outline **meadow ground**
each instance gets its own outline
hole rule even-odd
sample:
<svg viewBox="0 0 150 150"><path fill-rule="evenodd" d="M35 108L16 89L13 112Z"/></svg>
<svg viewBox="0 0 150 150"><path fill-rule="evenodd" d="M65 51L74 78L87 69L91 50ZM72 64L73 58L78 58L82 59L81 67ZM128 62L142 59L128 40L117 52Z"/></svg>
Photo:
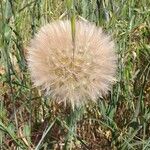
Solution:
<svg viewBox="0 0 150 150"><path fill-rule="evenodd" d="M75 0L74 9L77 18L88 20L95 23L106 31L112 34L116 42L118 55L118 63L117 82L110 93L102 99L99 99L97 103L91 103L85 106L77 108L74 111L70 108L59 105L51 98L44 97L32 84L26 62L26 47L30 40L42 25L57 19L64 19L68 17L67 10L67 4L65 0L1 0L0 3L0 150L12 150L35 149L46 150L73 149L108 150L150 150L150 1L146 0Z"/></svg>

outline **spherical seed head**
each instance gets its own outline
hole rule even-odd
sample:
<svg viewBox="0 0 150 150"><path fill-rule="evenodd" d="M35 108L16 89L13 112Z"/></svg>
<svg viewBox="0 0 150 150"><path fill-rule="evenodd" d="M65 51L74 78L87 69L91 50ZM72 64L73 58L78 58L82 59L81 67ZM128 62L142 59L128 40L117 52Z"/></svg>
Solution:
<svg viewBox="0 0 150 150"><path fill-rule="evenodd" d="M28 48L28 65L31 73L31 77L34 83L34 85L40 87L40 89L45 91L47 95L51 95L52 98L58 101L68 102L72 104L72 106L81 104L91 100L95 101L96 100L103 95L107 93L115 79L116 65L116 54L114 50L114 43L109 36L102 32L102 28L97 27L93 24L81 21L76 21L75 43L73 45L72 39L71 26L70 21L57 21L44 26L40 30L32 40L30 45Z"/></svg>

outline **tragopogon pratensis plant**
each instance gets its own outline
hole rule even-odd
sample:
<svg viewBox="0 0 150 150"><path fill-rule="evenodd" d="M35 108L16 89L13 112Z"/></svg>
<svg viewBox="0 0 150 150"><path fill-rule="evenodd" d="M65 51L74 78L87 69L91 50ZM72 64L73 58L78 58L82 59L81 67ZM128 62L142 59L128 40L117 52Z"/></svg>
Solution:
<svg viewBox="0 0 150 150"><path fill-rule="evenodd" d="M28 64L31 75L32 80L35 86L40 87L40 89L45 91L46 95L50 95L54 99L59 102L68 102L72 104L72 106L82 104L90 100L96 101L100 97L101 97L107 93L115 79L116 66L116 62L117 58L114 48L114 43L109 36L102 32L102 30L100 27L96 27L94 24L81 21L76 21L76 29L74 45L72 42L71 28L70 21L66 21L56 21L42 27L32 40L28 48ZM74 57L73 54L73 48L74 50Z"/></svg>

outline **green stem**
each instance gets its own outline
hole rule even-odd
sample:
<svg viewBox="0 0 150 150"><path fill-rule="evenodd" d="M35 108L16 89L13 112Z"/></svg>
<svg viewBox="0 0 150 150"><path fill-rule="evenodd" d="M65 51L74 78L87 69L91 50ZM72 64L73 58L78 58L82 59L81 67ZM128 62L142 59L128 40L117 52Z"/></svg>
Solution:
<svg viewBox="0 0 150 150"><path fill-rule="evenodd" d="M71 32L72 36L73 50L73 59L74 61L75 49L75 31L76 33L75 28L75 20L76 18L74 4L74 0L66 0L68 13L71 23Z"/></svg>

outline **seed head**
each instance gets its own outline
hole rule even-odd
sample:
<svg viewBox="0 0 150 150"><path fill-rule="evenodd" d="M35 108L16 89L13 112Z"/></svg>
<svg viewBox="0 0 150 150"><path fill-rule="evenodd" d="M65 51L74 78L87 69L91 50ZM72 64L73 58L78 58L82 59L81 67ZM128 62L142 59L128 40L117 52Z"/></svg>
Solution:
<svg viewBox="0 0 150 150"><path fill-rule="evenodd" d="M34 85L45 91L46 95L50 95L54 100L59 101L68 102L72 104L72 106L81 104L91 100L95 101L107 93L115 79L116 65L116 54L114 50L114 43L109 36L102 32L102 30L100 27L96 27L94 24L81 21L76 21L75 43L73 44L72 40L71 29L70 21L57 21L46 25L42 27L32 40L28 48L28 64L31 74L32 81L34 82Z"/></svg>

